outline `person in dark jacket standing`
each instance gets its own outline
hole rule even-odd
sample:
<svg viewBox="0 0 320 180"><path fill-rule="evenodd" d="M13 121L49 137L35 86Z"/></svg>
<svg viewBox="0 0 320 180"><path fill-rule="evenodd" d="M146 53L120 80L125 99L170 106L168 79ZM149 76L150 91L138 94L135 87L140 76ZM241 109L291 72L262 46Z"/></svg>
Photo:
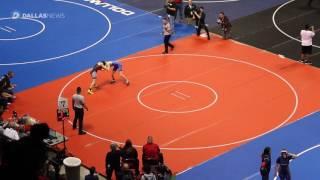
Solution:
<svg viewBox="0 0 320 180"><path fill-rule="evenodd" d="M182 13L183 9L183 0L175 0L176 8L176 15L175 20L176 20L178 15L179 15L180 21L181 23L183 20L183 11Z"/></svg>
<svg viewBox="0 0 320 180"><path fill-rule="evenodd" d="M120 148L121 153L122 161L123 164L127 163L130 167L130 168L135 169L135 172L138 176L139 172L139 164L138 153L136 149L137 148L134 148L130 139L126 140L124 147Z"/></svg>
<svg viewBox="0 0 320 180"><path fill-rule="evenodd" d="M262 177L262 180L269 180L269 175L271 167L271 149L270 147L266 147L261 155L261 162L260 173Z"/></svg>
<svg viewBox="0 0 320 180"><path fill-rule="evenodd" d="M111 151L107 153L106 159L105 162L106 168L106 172L107 180L111 180L113 171L115 171L115 175L117 180L121 179L120 178L121 169L120 166L120 156L121 154L119 149L118 151L118 145L113 143L110 146Z"/></svg>
<svg viewBox="0 0 320 180"><path fill-rule="evenodd" d="M275 173L276 171L276 176L279 176L280 180L291 180L291 175L289 167L290 160L297 158L298 156L294 154L288 152L287 150L283 149L280 154L281 154L276 161L276 166Z"/></svg>
<svg viewBox="0 0 320 180"><path fill-rule="evenodd" d="M197 18L199 19L197 31L197 36L200 36L200 33L201 29L205 29L205 30L207 34L207 39L210 40L210 37L209 32L207 26L205 22L206 14L204 13L204 9L205 8L201 7L198 9L200 10L199 13L195 11L193 11L193 12L196 17Z"/></svg>
<svg viewBox="0 0 320 180"><path fill-rule="evenodd" d="M217 22L221 27L221 29L223 33L223 39L227 39L230 38L230 34L232 25L231 24L228 17L226 16L225 16L224 12L220 12L218 16Z"/></svg>
<svg viewBox="0 0 320 180"><path fill-rule="evenodd" d="M188 24L192 24L192 21L193 23L195 17L194 16L193 11L197 10L196 9L196 4L195 6L192 2L192 0L189 0L188 3L189 4L185 6L184 11L184 15L186 19L187 23Z"/></svg>
<svg viewBox="0 0 320 180"><path fill-rule="evenodd" d="M173 34L175 30L174 27L174 23L176 16L177 11L176 4L174 0L168 0L168 2L166 6L166 9L167 15L169 19L170 24L172 32Z"/></svg>

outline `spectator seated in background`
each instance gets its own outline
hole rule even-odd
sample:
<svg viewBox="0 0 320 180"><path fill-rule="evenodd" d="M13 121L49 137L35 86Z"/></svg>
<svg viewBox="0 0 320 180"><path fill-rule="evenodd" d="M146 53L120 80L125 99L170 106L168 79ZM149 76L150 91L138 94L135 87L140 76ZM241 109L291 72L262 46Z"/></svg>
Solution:
<svg viewBox="0 0 320 180"><path fill-rule="evenodd" d="M89 170L89 174L85 176L85 180L99 180L98 176L95 174L96 170L95 171L95 167L91 167Z"/></svg>
<svg viewBox="0 0 320 180"><path fill-rule="evenodd" d="M32 125L38 124L38 121L32 117L26 114L21 117L18 116L17 112L13 111L12 117L7 120L4 120L1 125L3 129L10 129L15 131L18 133L23 133L19 135L25 135L25 134L30 132L30 129Z"/></svg>
<svg viewBox="0 0 320 180"><path fill-rule="evenodd" d="M187 24L192 24L193 20L194 22L195 17L193 12L196 11L197 7L192 2L192 0L189 0L188 3L189 4L185 6L184 11L184 15L187 21Z"/></svg>
<svg viewBox="0 0 320 180"><path fill-rule="evenodd" d="M172 175L172 171L165 165L164 164L160 164L157 168L157 172L156 170L157 174L158 180L164 180L171 179Z"/></svg>
<svg viewBox="0 0 320 180"><path fill-rule="evenodd" d="M120 148L121 155L123 164L126 163L128 164L130 169L135 169L135 172L137 176L139 173L139 166L138 153L136 149L132 146L132 143L130 139L128 139L128 141L127 139L123 148Z"/></svg>
<svg viewBox="0 0 320 180"><path fill-rule="evenodd" d="M147 145L146 143L143 147L143 152L142 156L143 166L147 165L158 165L159 163L163 163L162 155L160 153L160 149L158 145L153 143L153 138L152 136L148 136L147 141Z"/></svg>
<svg viewBox="0 0 320 180"><path fill-rule="evenodd" d="M3 75L0 79L0 88L1 96L8 99L8 100L11 104L12 102L16 97L15 98L13 90L16 86L16 85L11 83L10 78L11 80L14 76L14 73L11 71L10 70L7 74Z"/></svg>
<svg viewBox="0 0 320 180"><path fill-rule="evenodd" d="M3 117L2 116L5 110L5 108L0 102L0 123L4 122L3 121ZM1 100L0 99L0 101L1 101Z"/></svg>
<svg viewBox="0 0 320 180"><path fill-rule="evenodd" d="M141 180L157 180L156 175L152 172L151 171L151 167L149 165L145 165L143 168L143 172L144 171L141 177Z"/></svg>
<svg viewBox="0 0 320 180"><path fill-rule="evenodd" d="M8 143L4 150L4 153L2 157L2 163L0 167L0 179L10 179L14 180L16 179L36 180L41 174L42 170L45 166L45 164L47 157L47 153L48 149L43 141L43 139L47 138L49 134L49 129L48 125L43 123L44 124L36 124L32 126L30 132L30 136L23 137L18 141L12 141Z"/></svg>
<svg viewBox="0 0 320 180"><path fill-rule="evenodd" d="M122 165L122 169L120 174L121 178L119 179L124 180L135 180L135 176L136 177L133 172L130 168L128 163L123 163Z"/></svg>
<svg viewBox="0 0 320 180"><path fill-rule="evenodd" d="M0 121L1 119L1 115L6 108L7 110L7 105L8 105L13 102L13 101L16 97L14 95L13 90L15 87L15 85L11 83L10 79L13 78L14 74L12 71L9 71L8 73L0 77Z"/></svg>
<svg viewBox="0 0 320 180"><path fill-rule="evenodd" d="M11 99L15 99L15 96L12 95L5 92L0 88L0 111L4 111L6 110L8 105L12 102L9 102L13 100Z"/></svg>
<svg viewBox="0 0 320 180"><path fill-rule="evenodd" d="M1 93L1 88L0 90L0 112L4 112L5 110L6 109L7 109L8 102L9 102L7 98L4 96L3 95L2 91Z"/></svg>

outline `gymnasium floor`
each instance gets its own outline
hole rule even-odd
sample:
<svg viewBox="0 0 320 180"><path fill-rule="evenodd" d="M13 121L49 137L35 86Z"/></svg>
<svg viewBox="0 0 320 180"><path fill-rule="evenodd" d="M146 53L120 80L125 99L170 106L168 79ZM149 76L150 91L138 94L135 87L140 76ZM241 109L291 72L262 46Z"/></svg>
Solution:
<svg viewBox="0 0 320 180"><path fill-rule="evenodd" d="M68 122L65 133L69 138L67 145L68 151L81 159L86 166L96 166L99 172L105 173L104 158L111 142L123 143L129 137L141 153L141 147L146 141L147 135L152 135L164 154L166 163L177 175L177 179L259 179L258 169L260 164L259 155L265 146L271 146L273 154L273 165L280 149L285 148L301 156L290 165L295 179L318 179L319 139L317 128L319 124L319 84L320 76L317 44L314 48L314 67L298 63L299 43L295 39L301 27L307 22L317 26L318 10L319 2L315 0L313 9L307 8L303 1L267 0L241 0L217 2L211 1L196 2L206 8L210 30L215 33L220 33L214 23L217 12L224 11L232 19L234 40L222 40L218 34L214 34L211 41L195 36L193 27L177 23L173 42L176 47L169 55L162 55L161 17L163 13L163 0L109 0L109 8L94 0L35 0L25 1L13 0L0 3L0 69L2 73L12 69L16 75L13 81L18 84L18 98L5 116L9 116L11 110L17 110L20 114L27 113L50 125L53 129L61 131L61 123L56 121L55 113L58 97L70 98L78 85L86 90L90 83L89 69L99 60L118 60L123 63L124 71L132 84L127 88L120 80L112 85L108 83L111 75L107 72L99 72L98 78L99 90L93 95L84 94L90 110L85 113L85 128L88 134L79 137ZM315 45L320 41L317 35L314 40Z"/></svg>

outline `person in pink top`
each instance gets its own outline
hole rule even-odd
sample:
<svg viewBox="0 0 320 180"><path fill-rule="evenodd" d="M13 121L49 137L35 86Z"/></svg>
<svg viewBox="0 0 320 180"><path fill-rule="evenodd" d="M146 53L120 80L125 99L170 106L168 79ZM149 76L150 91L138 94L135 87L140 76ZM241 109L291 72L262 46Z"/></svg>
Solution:
<svg viewBox="0 0 320 180"><path fill-rule="evenodd" d="M164 50L163 54L167 54L168 52L168 47L172 48L170 49L172 50L174 49L174 45L171 44L170 41L171 36L172 32L171 26L169 22L169 19L166 17L164 17L163 20L163 30L164 40L165 52Z"/></svg>

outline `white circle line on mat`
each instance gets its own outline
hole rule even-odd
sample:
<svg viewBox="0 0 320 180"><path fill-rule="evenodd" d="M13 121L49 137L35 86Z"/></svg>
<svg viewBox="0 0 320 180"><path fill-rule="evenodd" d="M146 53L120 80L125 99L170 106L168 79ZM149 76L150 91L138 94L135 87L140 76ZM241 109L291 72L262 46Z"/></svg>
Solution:
<svg viewBox="0 0 320 180"><path fill-rule="evenodd" d="M80 53L91 48L95 46L101 42L110 34L112 27L111 22L107 16L100 11L94 8L83 4L70 1L62 0L53 0L57 2L62 2L76 5L90 9L103 16L106 21L107 21L108 25L108 29L107 31L99 40L92 44L76 51L72 52L62 55L48 58L30 61L21 62L7 63L0 63L0 66L6 66L21 65L38 63L51 61L56 60L73 55Z"/></svg>
<svg viewBox="0 0 320 180"><path fill-rule="evenodd" d="M27 18L20 18L9 17L5 18L0 18L0 20L5 20L9 19L14 20L27 20L36 22L40 24L41 24L42 27L41 30L31 35L21 37L11 38L0 38L0 41L13 41L27 39L34 37L41 34L45 29L46 28L45 24L41 21L37 19Z"/></svg>
<svg viewBox="0 0 320 180"><path fill-rule="evenodd" d="M304 150L297 154L298 157L299 157L313 150L320 147L320 144L313 146ZM260 172L257 172L253 174L242 179L245 180L256 179L257 176L260 176ZM276 166L274 165L273 164L271 168L273 168ZM293 160L296 161L296 159ZM297 158L299 159L301 158L299 158Z"/></svg>
<svg viewBox="0 0 320 180"><path fill-rule="evenodd" d="M274 12L272 16L272 20L275 27L278 31L287 37L293 40L301 43L301 40L298 39L290 35L285 32L278 26L276 21L275 18L275 17L279 10L286 6L287 5L295 1L296 0L291 0L279 6ZM320 46L316 45L311 45L316 48L320 48Z"/></svg>
<svg viewBox="0 0 320 180"><path fill-rule="evenodd" d="M189 147L181 147L177 148L167 147L161 147L162 150L186 151L191 150L198 150L209 149L228 146L246 142L260 137L278 129L288 122L294 115L296 113L298 106L299 102L299 98L297 93L293 86L287 80L277 73L265 68L252 63L237 59L230 58L217 56L213 55L193 54L169 54L163 55L156 54L152 55L149 55L139 56L124 58L118 61L125 61L138 59L145 58L155 57L168 56L181 56L200 57L213 58L226 60L239 63L245 64L259 69L269 73L273 75L279 79L287 85L293 94L294 96L295 103L292 111L284 121L279 124L275 127L262 133L252 137L239 140L232 142L221 144L205 146ZM65 84L59 93L58 99L62 96L63 92L73 81L81 76L86 73L90 71L90 69L87 70L77 75ZM90 135L99 139L109 142L121 144L125 144L122 142L116 141L99 136L92 134L94 133L86 132ZM142 145L133 145L136 147L142 147ZM71 120L69 123L72 124Z"/></svg>
<svg viewBox="0 0 320 180"><path fill-rule="evenodd" d="M150 110L164 113L181 114L191 113L201 111L209 108L215 104L217 102L218 98L218 94L215 90L208 86L200 83L189 81L164 81L162 82L154 83L147 86L140 90L137 95L137 101L144 107ZM214 95L215 99L207 105L203 107L192 110L184 111L171 111L158 109L147 105L141 100L141 96L144 91L149 88L158 85L167 84L169 83L184 83L196 85L209 89L213 95Z"/></svg>

